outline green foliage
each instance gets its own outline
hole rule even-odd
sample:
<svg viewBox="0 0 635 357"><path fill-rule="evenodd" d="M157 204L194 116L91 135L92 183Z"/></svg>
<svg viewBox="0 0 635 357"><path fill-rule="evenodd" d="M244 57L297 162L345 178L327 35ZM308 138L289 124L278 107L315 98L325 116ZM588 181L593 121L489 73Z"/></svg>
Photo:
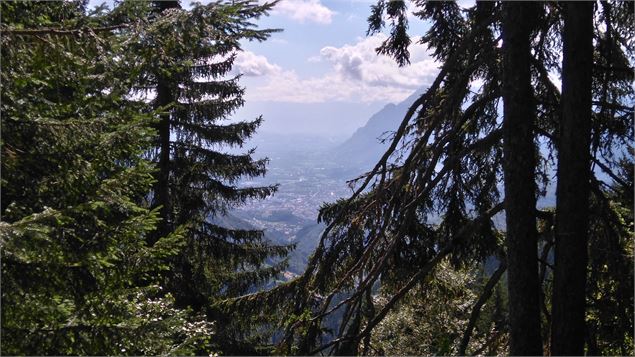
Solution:
<svg viewBox="0 0 635 357"><path fill-rule="evenodd" d="M90 14L82 1L1 3L2 12L1 187L2 320L0 353L17 355L70 354L250 354L271 353L270 339L277 326L285 329L277 353L305 354L332 347L332 353L454 354L486 285L480 270L492 256L502 256L502 232L494 225L493 216L502 210L500 130L500 7L494 3L479 3L464 11L454 3L415 1L416 15L433 23L421 39L443 65L435 81L404 118L386 155L372 171L361 177L353 197L322 207L319 219L328 225L304 275L266 292L248 294L285 270L288 247L266 243L262 231L225 228L218 218L237 205L273 194L277 187L238 187L239 179L265 175L267 160L253 160L254 150L228 155L225 148L242 148L262 122L262 118L229 124L222 122L243 105L244 90L230 70L242 40L264 41L275 30L260 30L253 23L273 6L249 1L216 2L183 10L176 3L120 2L111 11L101 7ZM587 299L588 354L633 354L633 153L626 150L633 138L633 2L603 2L596 8L592 162L610 178L606 184L594 176ZM562 9L558 4L544 3L533 39L532 77L537 103L536 136L549 150L539 151L538 194L544 196L559 134L560 93L548 74L560 71ZM506 294L499 283L478 316L467 352L493 354L506 352ZM404 65L410 60L406 2L380 0L371 10L369 33L381 32L388 19L389 37L377 50ZM541 212L541 231L544 331L548 330L552 212ZM323 346L328 318L338 314L343 319L334 342Z"/></svg>
<svg viewBox="0 0 635 357"><path fill-rule="evenodd" d="M600 354L631 355L635 350L632 331L634 327L633 320L634 315L633 284L634 259L633 200L633 149L629 150L631 157L622 161L619 168L621 183L615 182L607 193L608 199L596 196L592 202L591 208L594 215L590 227L591 236L590 249L590 257L587 287L587 326L590 335L588 340L587 349L589 354Z"/></svg>
<svg viewBox="0 0 635 357"><path fill-rule="evenodd" d="M492 256L504 256L504 227L494 226L494 216L504 208L500 190L503 185L501 141L501 8L499 3L480 2L465 10L453 2L414 1L416 15L432 23L420 39L441 63L439 74L427 90L411 107L395 132L392 143L373 169L352 182L355 191L350 198L322 207L320 217L327 227L305 273L290 294L296 302L290 309L296 314L308 308L313 312L313 322L289 327L283 345L295 342L303 355L351 344L374 348L365 341L394 310L406 306L401 302L427 277L432 278L435 266L448 259L454 269L476 269ZM596 54L593 76L592 154L594 167L604 172L612 183L621 183L616 171L632 142L633 90L632 3L603 2L596 6L594 43ZM632 283L609 272L632 271L632 225L625 218L629 213L616 208L616 198L605 190L606 185L595 170L592 184L596 201L592 226L590 294L590 325L598 331L588 350L599 353L632 353L632 320L626 307L632 305ZM545 196L553 178L561 112L559 86L553 83L549 73L560 73L562 46L560 35L563 19L562 6L545 2L539 6L532 41L531 73L537 108L534 132L538 165L536 169L536 197ZM380 54L391 55L401 66L408 62L410 39L405 1L379 1L371 9L368 34L377 33L387 28L388 37L376 51ZM539 212L541 228L541 276L545 335L548 336L553 213ZM489 298L476 325L476 340L486 344L484 349L469 347L467 351L497 353L506 349L506 328L498 340L487 339L488 330L483 321L496 314L499 327L505 319L504 309L488 310L490 302L504 300L500 292ZM344 319L337 338L327 343L320 339L321 322L339 309L354 312L349 319ZM366 296L377 284L386 289L382 304L369 314L363 313ZM410 340L384 353L452 353L449 348L418 351L404 348ZM425 307L426 319L431 321L444 306ZM609 333L608 320L619 319L619 332ZM603 254L601 246L606 239L612 242L611 254ZM333 298L344 292L350 297L336 305ZM453 316L445 323L450 327L461 322L461 317ZM433 338L426 337L426 346L431 346ZM392 321L400 324L404 315Z"/></svg>
<svg viewBox="0 0 635 357"><path fill-rule="evenodd" d="M238 76L229 77L241 40L265 40L273 30L258 30L252 21L266 14L273 4L258 5L251 1L217 2L182 11L176 3L120 2L111 10L101 6L90 13L83 2L73 1L56 3L2 3L2 79L2 183L3 307L2 316L3 352L38 354L124 354L209 353L218 348L223 351L253 351L253 319L268 320L257 315L236 320L235 312L212 308L213 302L245 293L276 276L286 265L284 258L291 247L273 246L263 240L262 232L226 228L214 223L226 211L253 198L264 198L276 191L276 187L237 188L240 178L264 175L267 160L252 160L253 149L241 155L228 155L221 150L229 146L242 147L263 119L227 124L221 122L244 103ZM168 187L169 198L162 201L160 187ZM169 163L159 156L165 148ZM154 92L156 99L148 101L146 95ZM212 328L213 323L224 326L220 331ZM169 146L160 146L165 135Z"/></svg>
<svg viewBox="0 0 635 357"><path fill-rule="evenodd" d="M138 106L125 100L130 80L118 80L120 73L129 71L135 65L121 60L125 55L119 52L126 38L96 30L106 18L86 15L80 2L58 2L44 3L16 2L2 4L2 153L2 221L0 227L2 250L2 353L12 355L186 354L201 350L196 346L213 336L213 326L200 317L175 307L174 300L161 286L159 277L169 266L169 259L182 249L186 240L182 229L162 237L152 246L146 242L158 223L157 211L148 209L145 199L153 183L153 166L141 157L153 140L155 115L143 113ZM48 29L72 30L61 35ZM21 29L39 31L35 33L15 33Z"/></svg>
<svg viewBox="0 0 635 357"><path fill-rule="evenodd" d="M455 269L447 260L440 263L428 279L408 294L376 327L371 337L372 354L384 355L388 354L405 355L455 355L459 353L458 346L467 325L472 307L475 303L482 288L478 274L461 268ZM500 296L502 289L498 289L499 299L493 299L485 306L477 333L471 338L468 350L477 351L483 346L490 346L487 355L506 354L504 342L505 317L495 315L496 309L501 309L503 302ZM376 299L376 305L381 306L387 302L385 296L390 296L390 291L384 291ZM500 341L491 342L491 338L496 338Z"/></svg>
<svg viewBox="0 0 635 357"><path fill-rule="evenodd" d="M253 21L267 14L273 4L258 4L253 1L219 1L204 5L196 2L190 10L181 9L178 2L156 2L142 10L147 23L139 29L138 41L131 41L126 47L129 54L139 65L140 75L136 78L133 94L140 97L152 92L154 99L145 102L148 111L159 111L159 121L155 124L158 134L146 154L157 166L156 181L151 194L151 206L156 207L162 220L153 234L158 236L185 226L186 244L171 261L171 268L165 282L168 290L174 295L178 306L190 308L222 326L218 336L222 352L228 354L255 354L257 344L266 342L270 334L264 326L270 317L250 311L215 309L214 303L251 292L275 278L287 265L285 258L291 247L273 245L266 241L262 231L226 228L221 222L226 212L253 199L263 199L276 192L277 186L255 187L239 187L239 180L265 175L267 159L253 160L254 149L238 154L227 153L227 149L242 148L262 122L262 118L230 123L225 122L244 102L240 76L232 73L233 63L241 41L264 41L274 30L258 29Z"/></svg>

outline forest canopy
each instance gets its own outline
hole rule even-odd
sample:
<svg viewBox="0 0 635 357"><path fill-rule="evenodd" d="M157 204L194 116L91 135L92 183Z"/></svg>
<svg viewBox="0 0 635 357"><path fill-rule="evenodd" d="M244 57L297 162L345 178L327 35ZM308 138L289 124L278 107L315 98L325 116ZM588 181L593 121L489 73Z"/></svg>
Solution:
<svg viewBox="0 0 635 357"><path fill-rule="evenodd" d="M263 42L282 29L261 29L257 23L280 3L246 0L185 4L178 1L122 1L91 8L85 0L58 2L1 2L1 189L0 196L1 304L0 353L11 355L483 355L631 355L635 353L634 320L633 144L635 29L633 2L479 2L462 7L456 2L377 0L369 7L367 35L387 33L376 55L392 57L398 66L409 66L412 41L425 45L439 67L436 77L397 122L383 155L371 170L350 181L352 195L321 205L317 221L326 225L303 273L280 284L294 246L268 240L263 229L227 224L232 209L275 195L279 185L242 185L243 181L264 176L270 161L245 148L266 117L232 119L245 102L241 76L232 70L245 42ZM423 30L408 25L412 15L428 24ZM552 205L537 203L555 189Z"/></svg>

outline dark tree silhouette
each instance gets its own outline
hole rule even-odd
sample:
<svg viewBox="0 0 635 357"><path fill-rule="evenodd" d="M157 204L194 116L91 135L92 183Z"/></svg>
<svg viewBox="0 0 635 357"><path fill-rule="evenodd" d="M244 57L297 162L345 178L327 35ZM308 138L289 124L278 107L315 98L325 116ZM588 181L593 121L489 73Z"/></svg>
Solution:
<svg viewBox="0 0 635 357"><path fill-rule="evenodd" d="M558 175L556 196L555 255L554 281L552 307L551 350L552 355L583 355L585 336L585 304L588 251L590 172L591 113L593 58L593 2L580 3L569 2L565 4L564 12L562 82L562 115L559 128L560 138L558 145Z"/></svg>
<svg viewBox="0 0 635 357"><path fill-rule="evenodd" d="M537 3L517 2L503 3L502 38L503 75L502 94L504 105L503 132L503 165L505 189L506 239L508 275L510 334L510 354L515 355L542 355L542 344L540 331L539 291L537 255L536 207L535 154L533 127L536 120L536 111L531 80L531 52L530 48L531 38L540 7Z"/></svg>

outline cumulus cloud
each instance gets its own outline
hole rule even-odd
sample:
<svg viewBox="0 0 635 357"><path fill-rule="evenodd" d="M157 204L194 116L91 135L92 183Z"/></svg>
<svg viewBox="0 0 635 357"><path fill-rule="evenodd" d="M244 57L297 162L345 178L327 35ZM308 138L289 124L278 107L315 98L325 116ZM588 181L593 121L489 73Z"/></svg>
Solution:
<svg viewBox="0 0 635 357"><path fill-rule="evenodd" d="M361 102L383 102L387 101L396 102L404 99L413 92L402 88L393 88L371 87L361 82L342 81L341 76L330 74L322 77L302 78L293 71L286 71L276 77L263 86L256 88L247 88L247 100L288 102L301 103L320 103L332 101Z"/></svg>
<svg viewBox="0 0 635 357"><path fill-rule="evenodd" d="M336 71L344 78L361 81L371 86L398 87L402 88L417 89L424 83L433 80L436 74L438 65L433 59L428 56L424 46L415 44L410 47L411 57L411 65L399 68L393 59L387 56L376 55L375 49L386 39L384 34L365 38L352 45L345 45L341 47L325 47L320 51L321 57L332 63ZM415 38L413 43L418 42Z"/></svg>
<svg viewBox="0 0 635 357"><path fill-rule="evenodd" d="M279 14L290 18L301 23L309 22L326 25L331 23L333 16L337 13L320 3L320 0L283 0L274 7L272 14Z"/></svg>
<svg viewBox="0 0 635 357"><path fill-rule="evenodd" d="M250 51L239 51L237 54L234 64L233 70L240 74L247 76L261 76L278 74L283 70L277 65L271 64L265 56L258 55Z"/></svg>
<svg viewBox="0 0 635 357"><path fill-rule="evenodd" d="M415 91L430 84L438 72L439 64L429 57L423 45L414 45L410 46L411 58L411 65L400 68L391 57L376 55L375 50L386 37L381 35L360 39L356 43L337 47L329 46L322 48L319 55L309 58L309 63L318 61L330 64L330 69L324 76L303 78L294 71L282 70L270 73L265 84L253 87L247 86L247 100L279 101L313 103L332 101L367 102L397 102L404 99Z"/></svg>

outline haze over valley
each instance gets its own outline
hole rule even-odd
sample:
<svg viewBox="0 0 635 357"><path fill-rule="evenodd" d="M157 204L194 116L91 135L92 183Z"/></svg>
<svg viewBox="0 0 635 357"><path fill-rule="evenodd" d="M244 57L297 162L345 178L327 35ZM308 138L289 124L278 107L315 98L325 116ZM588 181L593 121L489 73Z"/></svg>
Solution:
<svg viewBox="0 0 635 357"><path fill-rule="evenodd" d="M378 0L67 0L63 1L1 1L0 210L1 305L0 355L179 356L486 356L634 355L634 192L635 14L633 1L557 2Z"/></svg>
<svg viewBox="0 0 635 357"><path fill-rule="evenodd" d="M256 147L256 157L266 157L270 160L266 176L240 182L245 186L280 184L277 193L263 200L254 200L230 213L235 219L231 224L244 228L249 227L263 229L267 238L274 243L287 244L291 243L296 244L296 248L290 255L290 264L286 278L302 273L307 259L317 244L324 226L317 223L318 212L323 203L347 197L353 192L347 182L370 170L386 149L389 142L382 141L398 126L409 106L415 98L413 94L401 103L387 105L363 119L350 118L351 121L362 122L361 126L347 136L342 134L342 128L334 128L332 133L312 134L306 133L274 133L265 131L257 133L245 147ZM310 110L312 106L308 105L305 109ZM343 124L347 119L340 119Z"/></svg>

